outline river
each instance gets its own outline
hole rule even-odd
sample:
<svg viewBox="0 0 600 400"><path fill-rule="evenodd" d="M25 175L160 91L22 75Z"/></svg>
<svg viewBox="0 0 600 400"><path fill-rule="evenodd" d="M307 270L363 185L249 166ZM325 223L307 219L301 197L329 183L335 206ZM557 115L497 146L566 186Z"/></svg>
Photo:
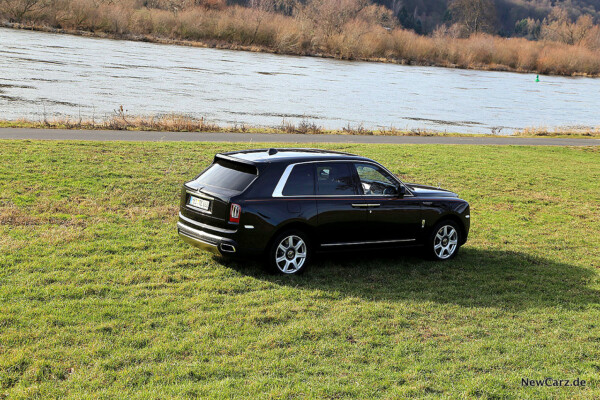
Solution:
<svg viewBox="0 0 600 400"><path fill-rule="evenodd" d="M387 64L279 55L84 37L0 28L0 119L37 119L59 117L103 119L113 114L122 104L130 115L161 115L173 113L205 118L216 123L279 126L283 121L298 123L303 120L325 128L362 127L368 128L387 127L473 133L509 133L513 130L528 127L600 126L600 79L544 76L537 83L535 74L523 74Z"/></svg>

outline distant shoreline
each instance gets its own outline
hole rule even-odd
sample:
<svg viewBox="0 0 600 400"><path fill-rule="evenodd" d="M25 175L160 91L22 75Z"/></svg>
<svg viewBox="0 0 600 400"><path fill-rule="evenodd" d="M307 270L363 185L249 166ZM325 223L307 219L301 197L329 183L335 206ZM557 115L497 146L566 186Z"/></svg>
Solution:
<svg viewBox="0 0 600 400"><path fill-rule="evenodd" d="M468 70L507 72L527 74L539 74L552 76L581 77L600 78L600 71L592 74L578 71L564 72L548 70L543 71L539 69L515 68L508 65L497 63L475 63L466 65L444 61L387 57L368 57L358 56L346 57L322 52L300 51L295 52L283 51L267 46L255 44L247 45L214 39L208 40L189 40L173 38L168 38L151 34L119 33L59 28L54 28L49 26L6 22L0 20L0 27L4 28L35 31L47 33L62 34L85 37L143 42L147 43L230 50L256 52L283 55L305 57L325 58L353 62L351 61L374 62L414 66L422 66ZM508 39L492 36L483 35L484 38L495 41L508 40ZM453 39L459 41L468 41L472 39ZM426 40L431 38L421 37ZM524 39L512 39L528 41Z"/></svg>

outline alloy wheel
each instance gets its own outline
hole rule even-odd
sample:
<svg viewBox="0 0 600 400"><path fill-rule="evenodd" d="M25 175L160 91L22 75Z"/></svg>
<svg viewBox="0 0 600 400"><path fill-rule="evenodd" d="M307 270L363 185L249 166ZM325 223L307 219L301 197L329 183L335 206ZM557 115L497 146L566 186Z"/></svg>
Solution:
<svg viewBox="0 0 600 400"><path fill-rule="evenodd" d="M306 261L307 253L307 246L303 239L295 235L291 235L283 238L280 242L275 252L275 263L278 269L283 273L292 274L300 270Z"/></svg>
<svg viewBox="0 0 600 400"><path fill-rule="evenodd" d="M455 228L451 225L443 225L438 231L434 237L433 248L435 255L440 259L447 259L451 257L455 252L457 248L458 244L458 234Z"/></svg>

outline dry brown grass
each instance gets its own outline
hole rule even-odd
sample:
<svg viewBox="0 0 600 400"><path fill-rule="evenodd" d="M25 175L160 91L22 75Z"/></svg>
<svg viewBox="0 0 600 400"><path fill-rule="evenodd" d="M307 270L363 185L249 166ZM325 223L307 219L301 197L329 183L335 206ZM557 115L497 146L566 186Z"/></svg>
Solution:
<svg viewBox="0 0 600 400"><path fill-rule="evenodd" d="M404 130L393 127L374 129L367 129L361 125L353 126L349 125L340 130L334 130L326 129L307 119L303 119L296 123L284 120L279 126L250 126L242 124L228 125L220 125L207 121L203 118L195 118L175 114L160 116L130 116L124 113L121 107L114 115L104 120L93 120L61 118L48 119L37 121L22 119L9 121L0 119L0 128L24 128L59 129L110 130L184 132L266 133L295 134L330 134L353 135L400 136L461 136L461 134L435 131L424 129L416 129ZM472 136L472 134L465 134L465 136Z"/></svg>
<svg viewBox="0 0 600 400"><path fill-rule="evenodd" d="M362 0L311 0L296 9L292 17L260 8L226 6L224 0L186 1L149 1L146 8L134 0L125 0L117 2L98 0L59 0L42 4L40 0L2 0L0 4L0 19L7 25L15 27L30 27L70 32L90 32L94 34L162 42L170 41L238 49L307 55L318 55L351 60L355 59L465 68L503 70L562 75L600 75L600 28L580 21L576 23L550 22L571 35L563 34L554 39L535 42L520 38L504 38L483 34L460 38L450 29L439 29L431 36L427 37L399 28L389 10ZM33 1L33 6L23 11Z"/></svg>
<svg viewBox="0 0 600 400"><path fill-rule="evenodd" d="M392 126L375 129L367 128L361 125L353 126L349 124L344 128L335 130L326 129L307 119L303 119L296 123L284 120L277 126L251 126L243 124L227 125L221 125L208 121L203 118L193 118L188 116L175 114L159 116L128 116L121 107L114 115L104 120L80 120L65 118L48 119L37 121L24 119L14 120L0 120L0 128L74 129L93 130L153 131L174 132L212 132L235 133L317 134L360 135L385 136L491 136L486 134L464 134L452 132L442 132L419 128L407 129L399 129ZM544 137L595 138L600 137L600 127L559 127L555 128L541 127L530 127L512 132L509 136ZM8 218L5 214L2 218Z"/></svg>
<svg viewBox="0 0 600 400"><path fill-rule="evenodd" d="M94 121L85 121L55 120L53 124L63 124L70 125L74 124L83 125L91 125L97 129L97 127L115 130L138 130L161 131L186 132L187 131L204 131L217 132L223 130L223 128L215 124L208 122L203 118L195 118L174 114L157 117L128 116L123 110L122 105L115 115L98 123Z"/></svg>
<svg viewBox="0 0 600 400"><path fill-rule="evenodd" d="M151 1L146 4L161 8L148 8L133 0L115 2L92 0L67 0L55 1L42 5L35 0L3 0L0 4L0 19L8 26L55 30L72 33L87 32L100 35L152 41L196 44L229 48L303 55L318 55L343 59L355 59L465 68L503 70L563 75L600 75L600 28L592 26L582 34L574 45L556 41L531 41L520 38L504 38L483 34L472 35L468 38L459 38L449 30L438 30L433 36L425 37L397 27L389 11L360 0L312 0L289 16L258 8L228 6L221 0L181 2L183 9L171 10L167 6L171 2ZM33 1L35 5L22 14L23 3Z"/></svg>
<svg viewBox="0 0 600 400"><path fill-rule="evenodd" d="M541 137L584 137L582 138L589 137L596 138L600 137L600 127L591 128L589 127L570 127L556 128L534 127L519 130L514 132L513 135L518 136Z"/></svg>
<svg viewBox="0 0 600 400"><path fill-rule="evenodd" d="M156 117L127 116L118 114L101 121L88 119L56 118L45 119L41 121L35 121L26 119L22 119L7 121L0 121L0 127L13 127L20 128L24 127L48 129L64 129L109 130L139 130L156 131L179 132L220 132L226 129L230 128L234 131L244 132L246 130L245 126L234 126L226 128L206 121L202 118L194 118L178 115L171 115Z"/></svg>

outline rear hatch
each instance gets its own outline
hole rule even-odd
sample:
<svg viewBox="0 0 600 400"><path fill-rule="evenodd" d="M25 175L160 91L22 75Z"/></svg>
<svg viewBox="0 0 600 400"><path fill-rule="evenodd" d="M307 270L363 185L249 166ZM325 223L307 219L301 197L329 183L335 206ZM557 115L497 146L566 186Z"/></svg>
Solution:
<svg viewBox="0 0 600 400"><path fill-rule="evenodd" d="M239 161L226 156L217 155L213 164L194 180L184 184L181 199L181 212L184 217L212 227L224 229L237 229L237 223L229 222L231 205L234 198L244 192L257 177L258 173L256 166L243 161Z"/></svg>

